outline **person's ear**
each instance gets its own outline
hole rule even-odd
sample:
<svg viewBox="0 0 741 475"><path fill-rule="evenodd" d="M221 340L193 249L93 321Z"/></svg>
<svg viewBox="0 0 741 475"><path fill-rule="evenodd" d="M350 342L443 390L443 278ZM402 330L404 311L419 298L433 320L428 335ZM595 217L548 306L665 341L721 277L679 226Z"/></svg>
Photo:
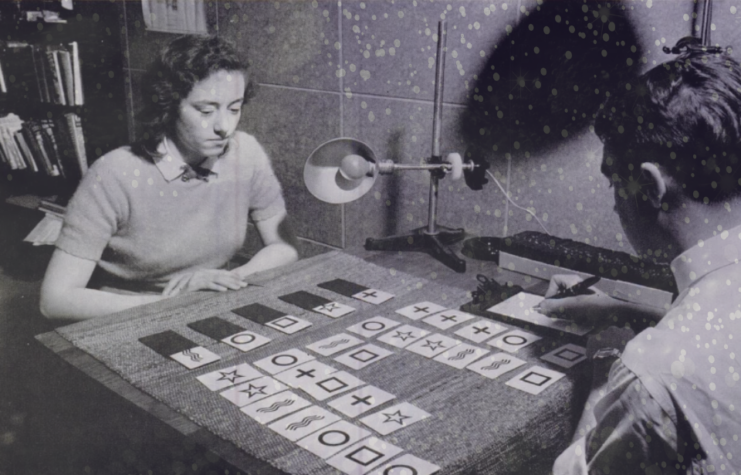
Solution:
<svg viewBox="0 0 741 475"><path fill-rule="evenodd" d="M647 182L646 185L648 200L652 207L658 210L661 208L663 198L664 198L667 192L667 184L664 176L659 168L654 163L648 162L643 162L640 167L642 171L643 179Z"/></svg>

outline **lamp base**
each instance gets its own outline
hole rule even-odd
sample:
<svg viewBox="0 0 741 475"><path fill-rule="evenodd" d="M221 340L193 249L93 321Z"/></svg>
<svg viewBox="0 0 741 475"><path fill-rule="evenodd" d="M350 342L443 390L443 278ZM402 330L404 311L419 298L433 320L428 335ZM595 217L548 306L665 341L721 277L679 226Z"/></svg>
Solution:
<svg viewBox="0 0 741 475"><path fill-rule="evenodd" d="M426 228L418 228L407 234L376 239L372 238L366 239L365 250L394 251L409 251L426 252L444 264L457 272L462 273L466 271L466 262L455 254L448 246L463 239L465 234L464 229L455 229L438 226L438 233L429 235Z"/></svg>

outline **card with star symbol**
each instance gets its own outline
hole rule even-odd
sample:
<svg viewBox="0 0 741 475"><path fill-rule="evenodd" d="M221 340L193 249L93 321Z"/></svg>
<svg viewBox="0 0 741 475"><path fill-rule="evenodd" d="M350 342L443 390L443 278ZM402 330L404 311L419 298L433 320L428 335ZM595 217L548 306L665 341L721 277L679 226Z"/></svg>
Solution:
<svg viewBox="0 0 741 475"><path fill-rule="evenodd" d="M265 398L269 396L288 389L284 384L269 377L264 376L257 379L244 383L221 392L220 395L239 407L241 407Z"/></svg>
<svg viewBox="0 0 741 475"><path fill-rule="evenodd" d="M370 437L359 442L343 450L331 458L327 459L327 463L333 467L348 475L362 475L384 463L402 452L402 449L394 445L374 437Z"/></svg>
<svg viewBox="0 0 741 475"><path fill-rule="evenodd" d="M538 366L532 366L505 383L506 385L534 395L539 394L565 376L565 374Z"/></svg>
<svg viewBox="0 0 741 475"><path fill-rule="evenodd" d="M403 428L430 417L429 413L407 402L403 402L362 418L360 421L381 435L386 435Z"/></svg>
<svg viewBox="0 0 741 475"><path fill-rule="evenodd" d="M216 391L257 378L264 376L245 362L244 364L233 366L199 376L197 379L199 381L212 391Z"/></svg>
<svg viewBox="0 0 741 475"><path fill-rule="evenodd" d="M270 342L271 339L251 331L245 331L229 336L221 340L223 342L243 352L247 352L262 346Z"/></svg>
<svg viewBox="0 0 741 475"><path fill-rule="evenodd" d="M396 310L397 313L413 320L418 320L433 314L446 310L446 308L440 305L430 302L424 301Z"/></svg>
<svg viewBox="0 0 741 475"><path fill-rule="evenodd" d="M299 441L298 445L323 459L329 458L345 448L371 436L370 432L347 421L342 420L330 425Z"/></svg>
<svg viewBox="0 0 741 475"><path fill-rule="evenodd" d="M409 454L405 454L383 465L369 475L433 475L439 471L440 467L436 465Z"/></svg>
<svg viewBox="0 0 741 475"><path fill-rule="evenodd" d="M434 358L434 361L440 362L458 369L464 369L467 365L489 353L489 350L482 349L466 343L462 343L452 349L445 351Z"/></svg>
<svg viewBox="0 0 741 475"><path fill-rule="evenodd" d="M368 411L378 407L395 398L395 396L374 386L368 385L355 390L331 401L328 405L334 409L351 418L356 417Z"/></svg>
<svg viewBox="0 0 741 475"><path fill-rule="evenodd" d="M460 341L442 334L433 334L424 337L412 344L406 347L405 349L428 358L432 358L446 351L448 351L460 344Z"/></svg>
<svg viewBox="0 0 741 475"><path fill-rule="evenodd" d="M465 338L476 343L481 343L507 330L508 328L498 323L487 320L478 320L455 331L455 335Z"/></svg>
<svg viewBox="0 0 741 475"><path fill-rule="evenodd" d="M269 428L287 439L294 442L322 428L339 421L340 417L318 406L310 406L297 412L272 423L267 426Z"/></svg>
<svg viewBox="0 0 741 475"><path fill-rule="evenodd" d="M487 342L487 344L512 353L516 352L522 348L526 347L539 340L541 340L541 337L521 330L513 330L496 339Z"/></svg>
<svg viewBox="0 0 741 475"><path fill-rule="evenodd" d="M465 322L475 318L473 315L457 310L446 310L430 316L423 319L424 322L439 329L444 330Z"/></svg>
<svg viewBox="0 0 741 475"><path fill-rule="evenodd" d="M371 343L366 345L352 350L335 358L336 361L349 367L356 370L359 370L394 353Z"/></svg>
<svg viewBox="0 0 741 475"><path fill-rule="evenodd" d="M328 375L338 371L331 367L316 360L312 360L277 374L273 377L294 388L298 388L311 383L314 381L322 379Z"/></svg>
<svg viewBox="0 0 741 475"><path fill-rule="evenodd" d="M346 328L351 332L367 338L370 338L380 333L392 328L397 327L401 323L381 316L377 316Z"/></svg>
<svg viewBox="0 0 741 475"><path fill-rule="evenodd" d="M338 371L322 378L312 381L312 384L302 385L300 388L316 400L321 401L342 393L356 388L365 384L364 382L349 373L342 371Z"/></svg>
<svg viewBox="0 0 741 475"><path fill-rule="evenodd" d="M254 365L270 374L276 374L316 358L298 349L289 349L289 350L269 356L253 363Z"/></svg>
<svg viewBox="0 0 741 475"><path fill-rule="evenodd" d="M409 325L403 325L390 331L378 337L378 341L385 343L398 348L404 348L408 346L423 337L429 335L428 331Z"/></svg>
<svg viewBox="0 0 741 475"><path fill-rule="evenodd" d="M267 326L287 334L292 334L302 330L311 326L311 322L291 315L285 315L274 320L264 323Z"/></svg>
<svg viewBox="0 0 741 475"><path fill-rule="evenodd" d="M335 335L316 342L307 346L308 349L323 356L329 356L355 346L363 343L363 341L353 336L343 333Z"/></svg>
<svg viewBox="0 0 741 475"><path fill-rule="evenodd" d="M312 308L313 311L323 314L332 318L338 318L346 315L355 311L353 307L337 302L328 302L328 303Z"/></svg>
<svg viewBox="0 0 741 475"><path fill-rule="evenodd" d="M240 410L247 415L261 424L268 424L278 419L307 407L311 406L311 403L307 400L290 391L283 391L243 407Z"/></svg>
<svg viewBox="0 0 741 475"><path fill-rule="evenodd" d="M567 344L556 349L540 357L543 360L557 365L567 369L572 367L581 362L586 360L586 348L572 344Z"/></svg>
<svg viewBox="0 0 741 475"><path fill-rule="evenodd" d="M501 352L497 354L478 360L466 367L468 369L490 379L495 379L503 374L525 365L526 362L511 355L505 352Z"/></svg>

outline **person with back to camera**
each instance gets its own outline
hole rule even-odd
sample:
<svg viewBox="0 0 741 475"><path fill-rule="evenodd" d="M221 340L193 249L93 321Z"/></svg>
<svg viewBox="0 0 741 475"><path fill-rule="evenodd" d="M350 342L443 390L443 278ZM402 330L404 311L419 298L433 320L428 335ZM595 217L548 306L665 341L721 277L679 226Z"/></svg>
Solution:
<svg viewBox="0 0 741 475"><path fill-rule="evenodd" d="M741 265L741 79L741 66L718 48L707 50L691 40L680 40L680 56L643 74L630 89L610 98L598 114L594 129L604 143L602 171L614 187L615 208L630 243L640 255L662 256L670 263L680 293L669 310L651 327L635 335L611 367L599 402L586 408L583 418L592 422L556 460L553 471L557 474L741 474ZM595 289L592 294L544 301L540 311L553 316L593 321L620 307L619 303ZM581 279L574 276L555 276L549 294L560 284L570 285Z"/></svg>
<svg viewBox="0 0 741 475"><path fill-rule="evenodd" d="M144 136L131 146L113 150L93 163L69 204L64 224L41 288L41 311L47 318L80 320L107 314L165 298L187 291L204 290L223 291L244 288L246 275L294 262L298 257L295 239L286 224L286 210L280 186L273 172L268 157L254 137L236 130L243 107L252 94L251 77L232 46L215 37L181 36L166 46L143 79L143 108L140 114ZM245 264L233 270L223 269L244 243L250 217L265 246ZM94 273L101 274L100 289L88 288Z"/></svg>

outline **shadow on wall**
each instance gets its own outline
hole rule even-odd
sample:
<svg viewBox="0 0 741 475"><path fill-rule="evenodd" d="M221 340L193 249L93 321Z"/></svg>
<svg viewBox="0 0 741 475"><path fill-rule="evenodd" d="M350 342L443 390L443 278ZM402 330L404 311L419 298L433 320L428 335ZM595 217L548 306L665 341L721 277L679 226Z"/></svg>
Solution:
<svg viewBox="0 0 741 475"><path fill-rule="evenodd" d="M545 2L530 13L496 45L485 66L478 76L473 95L459 124L461 134L471 146L467 152L482 158L510 154L513 159L524 160L537 153L551 150L589 125L600 105L617 87L623 87L639 74L642 55L636 34L620 3L586 3L571 1L554 0Z"/></svg>

